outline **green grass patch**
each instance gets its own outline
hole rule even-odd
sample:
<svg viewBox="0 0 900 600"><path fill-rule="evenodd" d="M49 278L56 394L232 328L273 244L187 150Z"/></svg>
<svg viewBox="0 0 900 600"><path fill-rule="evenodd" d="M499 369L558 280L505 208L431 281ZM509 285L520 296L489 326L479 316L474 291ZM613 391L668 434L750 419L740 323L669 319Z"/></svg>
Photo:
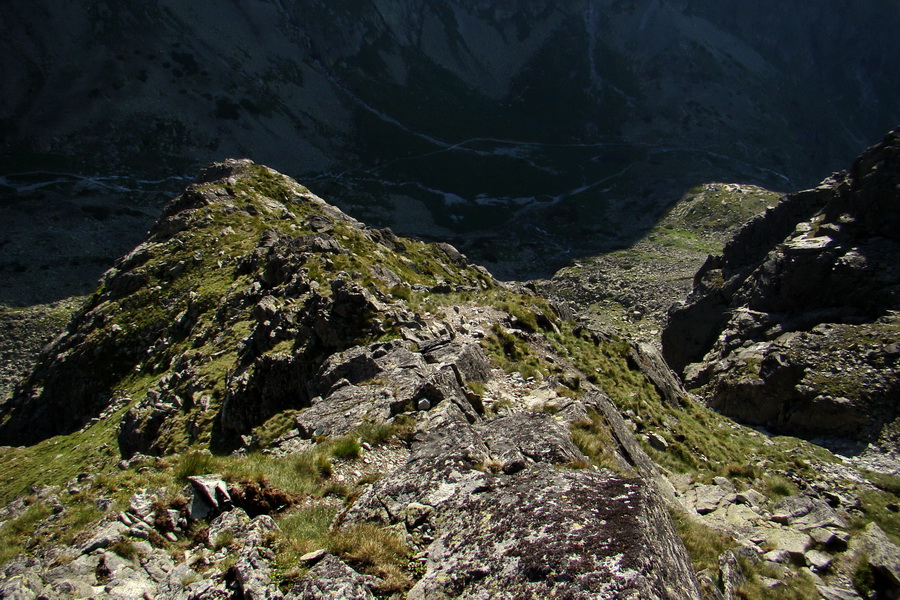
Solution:
<svg viewBox="0 0 900 600"><path fill-rule="evenodd" d="M626 476L634 476L634 473L626 473L614 452L615 446L610 428L603 417L595 410L589 407L588 411L589 419L575 422L570 425L570 430L573 442L580 451L591 459L592 464L609 469Z"/></svg>
<svg viewBox="0 0 900 600"><path fill-rule="evenodd" d="M410 550L397 530L368 523L360 523L332 531L327 544L329 551L342 557L360 572L378 577L384 580L379 585L379 592L384 595L406 591L413 585L407 570L410 560Z"/></svg>
<svg viewBox="0 0 900 600"><path fill-rule="evenodd" d="M180 481L187 481L188 477L196 476L215 473L215 470L222 464L220 460L208 453L204 452L193 451L184 453L178 456L177 462L175 468L175 477Z"/></svg>
<svg viewBox="0 0 900 600"><path fill-rule="evenodd" d="M376 576L384 580L379 588L379 596L408 590L413 583L408 571L410 560L410 551L396 530L367 523L354 524L343 528L331 528L337 510L331 506L311 505L290 511L279 520L281 534L276 542L276 575L286 586L304 574L305 568L299 564L299 556L315 550L324 549L341 557L360 572Z"/></svg>
<svg viewBox="0 0 900 600"><path fill-rule="evenodd" d="M296 415L301 412L298 410L288 409L272 416L261 425L255 428L252 433L258 441L259 447L266 448L271 446L273 442L293 429L297 428L296 419Z"/></svg>
<svg viewBox="0 0 900 600"><path fill-rule="evenodd" d="M726 536L704 525L697 519L682 513L673 513L672 518L678 532L687 550L696 571L708 569L718 573L719 567L719 557L725 552L735 547L735 542Z"/></svg>
<svg viewBox="0 0 900 600"><path fill-rule="evenodd" d="M25 545L35 532L36 527L52 514L51 510L44 502L33 502L22 515L5 523L0 529L0 565L25 550Z"/></svg>
<svg viewBox="0 0 900 600"><path fill-rule="evenodd" d="M796 495L799 491L796 485L789 479L782 475L775 474L764 476L761 481L760 491L770 499L770 501L775 502L785 497Z"/></svg>
<svg viewBox="0 0 900 600"><path fill-rule="evenodd" d="M358 458L361 454L362 449L356 438L347 436L334 440L329 450L331 455L340 460L352 460Z"/></svg>
<svg viewBox="0 0 900 600"><path fill-rule="evenodd" d="M107 418L72 434L50 438L31 446L15 447L8 448L0 454L0 503L5 503L17 497L28 495L32 487L37 485L62 486L84 471L103 472L113 469L119 458L115 427L128 407L124 407Z"/></svg>
<svg viewBox="0 0 900 600"><path fill-rule="evenodd" d="M863 529L868 522L875 521L893 543L900 545L900 515L897 511L900 504L900 495L880 490L865 489L858 491L861 506L864 513L864 517L856 519L850 524L856 529Z"/></svg>

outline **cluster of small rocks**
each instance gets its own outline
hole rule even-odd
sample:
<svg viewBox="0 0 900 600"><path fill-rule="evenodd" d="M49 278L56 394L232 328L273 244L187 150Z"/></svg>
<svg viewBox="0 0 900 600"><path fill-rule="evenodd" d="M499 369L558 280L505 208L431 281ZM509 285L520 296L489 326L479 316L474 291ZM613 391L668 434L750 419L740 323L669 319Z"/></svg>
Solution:
<svg viewBox="0 0 900 600"><path fill-rule="evenodd" d="M726 553L734 553L758 565L768 575L759 578L764 587L777 588L803 573L817 584L823 597L848 599L861 598L854 589L853 570L863 555L879 578L879 585L886 598L900 589L900 547L890 541L876 523L869 523L864 530L858 531L851 527L851 520L859 514L859 499L842 489L827 485L827 478L817 486L809 486L801 493L773 501L752 487L738 488L732 480L716 476L710 484L693 482L689 476L672 476L680 502L698 522L733 539L737 545L735 550Z"/></svg>
<svg viewBox="0 0 900 600"><path fill-rule="evenodd" d="M209 522L206 545L194 546L179 558L168 553L153 537L163 535L155 523L168 517L179 521L174 527L178 532L187 524L182 513L160 515L160 508L152 508L157 499L152 493L139 493L131 498L129 510L106 517L92 528L92 534L76 545L43 548L33 555L20 555L0 567L0 596L7 598L107 598L118 600L213 598L232 598L236 592L247 598L271 597L271 584L265 576L268 563L275 556L262 545L268 535L277 530L277 526L270 516L262 515L251 520L240 507L223 512ZM231 569L223 571L215 567L229 558L236 559ZM178 538L171 530L164 533L171 542ZM219 547L219 538L229 540L228 547Z"/></svg>

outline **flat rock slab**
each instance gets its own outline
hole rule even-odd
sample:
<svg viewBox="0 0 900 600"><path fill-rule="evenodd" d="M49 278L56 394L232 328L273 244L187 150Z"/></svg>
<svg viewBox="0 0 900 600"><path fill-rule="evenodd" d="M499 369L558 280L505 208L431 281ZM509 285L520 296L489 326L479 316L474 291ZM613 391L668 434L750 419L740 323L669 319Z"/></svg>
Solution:
<svg viewBox="0 0 900 600"><path fill-rule="evenodd" d="M863 600L855 591L847 589L828 586L820 585L816 588L823 600Z"/></svg>
<svg viewBox="0 0 900 600"><path fill-rule="evenodd" d="M559 597L578 599L596 598L691 599L699 597L689 560L660 501L641 479L620 477L609 471L559 469L540 462L510 476L486 476L475 492L450 498L442 508L440 533L428 549L427 573L409 593L409 600L458 597L505 599Z"/></svg>
<svg viewBox="0 0 900 600"><path fill-rule="evenodd" d="M834 559L834 557L827 553L819 550L810 550L805 553L804 557L807 565L816 573L820 573L826 571L830 566Z"/></svg>
<svg viewBox="0 0 900 600"><path fill-rule="evenodd" d="M878 525L871 522L864 531L859 544L860 550L868 556L869 563L886 585L896 591L900 589L900 546L892 543Z"/></svg>
<svg viewBox="0 0 900 600"><path fill-rule="evenodd" d="M777 549L786 551L792 558L801 559L812 544L812 540L809 535L785 529L774 529L767 536L766 541Z"/></svg>
<svg viewBox="0 0 900 600"><path fill-rule="evenodd" d="M693 506L698 514L705 515L717 510L720 506L734 501L735 495L733 491L719 485L698 485L689 491L684 497L688 505Z"/></svg>
<svg viewBox="0 0 900 600"><path fill-rule="evenodd" d="M100 527L100 528L94 536L80 547L82 553L87 554L101 548L106 548L120 540L128 530L128 527L119 521L114 521Z"/></svg>
<svg viewBox="0 0 900 600"><path fill-rule="evenodd" d="M771 519L776 522L788 525L795 529L806 530L828 527L846 528L849 524L842 518L825 502L819 499L802 496L792 496L779 501L774 508Z"/></svg>

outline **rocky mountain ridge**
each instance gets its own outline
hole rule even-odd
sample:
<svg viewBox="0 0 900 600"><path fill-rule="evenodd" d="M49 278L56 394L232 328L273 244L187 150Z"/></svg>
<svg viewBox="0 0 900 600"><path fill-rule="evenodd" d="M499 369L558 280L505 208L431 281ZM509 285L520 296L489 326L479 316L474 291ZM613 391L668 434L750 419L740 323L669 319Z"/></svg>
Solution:
<svg viewBox="0 0 900 600"><path fill-rule="evenodd" d="M519 309L502 309L517 294L510 289L499 307L472 308L463 295L488 292L498 285L485 271L471 266L449 245L428 246L360 225L282 176L250 162L214 165L168 207L145 242L117 264L4 408L2 441L39 447L57 443L55 436L88 437L78 444L98 466L119 455L140 465L146 454L172 456L198 446L245 455L262 448L296 462L300 456L320 456L312 480L329 479L331 464L321 450L326 439L343 440L358 458L360 431L378 429L384 439L403 426L409 428L407 463L348 496L346 507L336 515L335 531L380 531L378 539L402 549L399 559L372 565L364 597L403 592L410 598L471 593L544 594L549 588L644 597L691 598L698 593L688 558L652 481L639 477L627 452L611 449L620 473L591 467L591 458L572 442L568 427L602 410L615 412L606 396L595 392L581 400L559 380L580 388L576 369L556 360L531 369L545 385L540 403L558 407L557 416L524 407L491 418L493 371L479 340L496 345L508 361L531 354L519 334L573 329L538 299L521 296ZM130 597L138 591L173 598L225 591L231 581L245 597L307 597L308 577L282 592L268 576L272 553L259 536L242 544L236 564L221 581L178 570L151 548L134 550L156 564L156 572L118 566L130 538L155 540L165 532L155 521L173 511L174 524L184 520L171 493L159 490L154 501L168 507L101 521L100 532L61 552L107 579L77 576L52 558L6 566L3 594L43 592L64 582L72 593ZM432 296L459 300L440 309L445 316L409 311L410 302L431 302ZM232 538L242 536L233 520L252 503L222 514ZM509 500L531 490L536 510L523 512ZM592 558L576 567L566 561L587 543ZM614 504L590 502L584 489L609 489L602 497ZM494 525L471 530L473 510ZM343 565L341 585L349 585L360 575ZM548 565L545 543L555 547L559 566ZM95 494L104 487L92 485L103 470L83 478ZM402 559L419 552L429 560L406 564ZM149 532L121 522L153 522ZM303 504L298 497L282 492L282 502ZM184 529L170 526L170 537L178 541ZM565 511L545 511L559 502L569 505ZM217 547L213 520L208 545ZM581 531L573 525L596 513ZM164 574L178 572L181 585ZM464 541L468 553L452 550ZM184 584L192 574L201 585ZM25 567L31 579L16 576ZM193 511L190 523L203 523ZM528 542L537 533L544 543Z"/></svg>
<svg viewBox="0 0 900 600"><path fill-rule="evenodd" d="M580 315L604 329L612 330L629 339L657 346L672 303L686 298L691 291L693 278L710 254L720 254L725 245L747 220L778 203L781 195L773 191L746 184L712 182L693 188L685 193L641 239L627 247L595 256L581 258L556 272L549 280L539 280L536 284L543 295L570 303Z"/></svg>
<svg viewBox="0 0 900 600"><path fill-rule="evenodd" d="M862 472L821 449L794 438L769 437L726 420L692 400L658 357L575 320L570 309L539 298L528 287L499 283L448 245L429 245L361 225L281 174L244 160L213 165L168 206L146 242L121 259L2 409L1 440L25 445L0 449L1 532L5 541L0 587L3 596L325 598L339 590L351 597L430 597L780 598L888 598L900 584L895 482L890 476Z"/></svg>

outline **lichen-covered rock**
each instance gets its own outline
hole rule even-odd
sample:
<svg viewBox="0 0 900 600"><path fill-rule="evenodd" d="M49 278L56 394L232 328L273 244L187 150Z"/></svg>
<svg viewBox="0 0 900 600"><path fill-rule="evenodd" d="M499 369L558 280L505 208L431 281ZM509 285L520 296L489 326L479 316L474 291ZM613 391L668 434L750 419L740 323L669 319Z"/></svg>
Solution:
<svg viewBox="0 0 900 600"><path fill-rule="evenodd" d="M872 571L874 585L880 597L893 598L900 596L900 546L890 541L884 531L874 523L869 523L861 536L851 547L854 553L865 558Z"/></svg>
<svg viewBox="0 0 900 600"><path fill-rule="evenodd" d="M268 561L263 557L255 546L250 545L241 549L239 557L232 570L244 600L281 600L283 595L271 579L271 569Z"/></svg>
<svg viewBox="0 0 900 600"><path fill-rule="evenodd" d="M520 413L471 424L452 403L434 414L428 426L413 440L409 462L377 482L358 499L342 517L341 523L364 521L403 525L412 545L427 554L427 572L410 592L409 598L534 598L551 595L566 598L693 598L699 597L689 560L655 486L638 477L625 477L608 471L573 467L587 465L587 459L572 443L567 429L546 413Z"/></svg>
<svg viewBox="0 0 900 600"><path fill-rule="evenodd" d="M100 548L106 548L122 538L124 534L128 531L128 526L118 521L113 521L105 524L97 530L91 538L81 545L80 550L86 554Z"/></svg>
<svg viewBox="0 0 900 600"><path fill-rule="evenodd" d="M344 434L366 422L383 423L400 413L432 409L444 402L452 403L470 421L474 421L484 410L477 396L467 391L466 381L478 381L477 377L488 377L489 371L483 352L473 343L455 343L447 345L441 361L434 360L431 354L411 351L406 342L396 341L352 348L347 351L331 355L309 385L310 393L316 393L309 407L297 414L296 421L300 437Z"/></svg>
<svg viewBox="0 0 900 600"><path fill-rule="evenodd" d="M5 563L0 570L0 597L16 600L32 600L40 595L45 589L45 585L39 574L41 563L37 558L22 555L18 555Z"/></svg>
<svg viewBox="0 0 900 600"><path fill-rule="evenodd" d="M607 471L556 469L548 463L538 463L510 476L484 476L470 494L456 494L442 507L437 538L428 548L428 572L409 594L410 599L453 598L537 598L544 597L581 598L698 598L689 562L661 503L641 479L619 477Z"/></svg>
<svg viewBox="0 0 900 600"><path fill-rule="evenodd" d="M807 496L791 496L779 501L773 508L771 519L776 522L788 525L795 529L804 531L828 527L848 528L848 523L833 510L827 503L820 499Z"/></svg>
<svg viewBox="0 0 900 600"><path fill-rule="evenodd" d="M584 456L568 438L567 431L553 419L541 413L520 413L492 419L474 428L489 449L492 460L499 461L500 467L504 473L511 474L519 471L534 463L569 464L584 460Z"/></svg>
<svg viewBox="0 0 900 600"><path fill-rule="evenodd" d="M330 600L334 598L339 598L349 600L374 600L372 589L375 584L375 578L359 574L334 555L328 554L317 563L289 592L284 598L288 600Z"/></svg>

